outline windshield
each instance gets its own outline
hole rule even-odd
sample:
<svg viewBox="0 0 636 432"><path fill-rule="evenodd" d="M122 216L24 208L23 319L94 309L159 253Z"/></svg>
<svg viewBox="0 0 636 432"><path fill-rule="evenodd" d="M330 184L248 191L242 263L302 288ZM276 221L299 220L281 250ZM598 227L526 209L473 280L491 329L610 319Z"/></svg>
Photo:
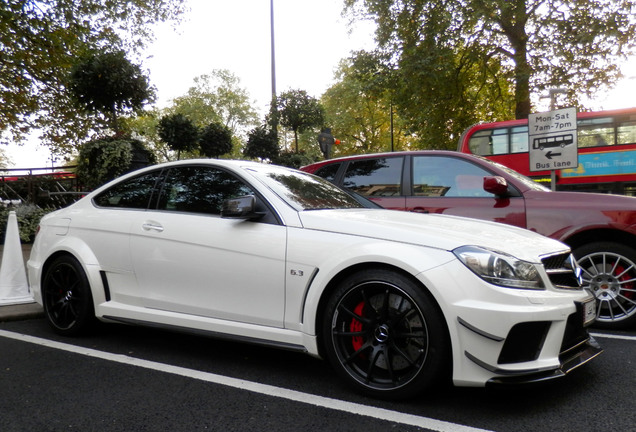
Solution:
<svg viewBox="0 0 636 432"><path fill-rule="evenodd" d="M253 167L246 169L292 207L298 211L324 209L342 209L371 207L363 204L360 199L334 185L325 179L306 173L282 167L271 165L264 165L257 169Z"/></svg>
<svg viewBox="0 0 636 432"><path fill-rule="evenodd" d="M505 171L506 173L522 183L529 188L534 190L541 191L549 192L550 189L521 174L503 165L483 157L477 156L481 159L495 166L501 170Z"/></svg>

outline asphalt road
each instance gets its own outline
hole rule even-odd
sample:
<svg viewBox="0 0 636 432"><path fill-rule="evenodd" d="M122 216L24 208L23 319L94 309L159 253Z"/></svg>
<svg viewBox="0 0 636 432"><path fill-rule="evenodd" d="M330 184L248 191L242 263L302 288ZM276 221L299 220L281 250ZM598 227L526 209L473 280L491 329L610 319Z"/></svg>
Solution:
<svg viewBox="0 0 636 432"><path fill-rule="evenodd" d="M389 402L365 398L354 393L340 381L326 363L303 354L146 328L102 325L88 338L62 338L52 332L42 317L0 324L0 431L30 431L400 431L422 430L464 432L487 430L503 432L540 431L632 431L636 426L636 372L636 338L633 331L614 338L598 337L606 352L565 379L539 385L508 388L443 388L414 400Z"/></svg>

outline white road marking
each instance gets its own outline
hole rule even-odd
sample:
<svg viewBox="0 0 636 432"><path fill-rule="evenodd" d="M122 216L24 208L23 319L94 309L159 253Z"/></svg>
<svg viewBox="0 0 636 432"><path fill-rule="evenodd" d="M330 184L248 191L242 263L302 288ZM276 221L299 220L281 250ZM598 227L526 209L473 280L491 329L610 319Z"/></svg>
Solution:
<svg viewBox="0 0 636 432"><path fill-rule="evenodd" d="M602 333L590 333L591 336L595 338L601 338L616 339L623 340L636 341L636 336L622 335L618 335Z"/></svg>
<svg viewBox="0 0 636 432"><path fill-rule="evenodd" d="M396 423L419 427L438 432L487 432L486 430L389 410L315 395L258 383L161 363L96 350L3 330L0 330L0 336L7 338L35 344L50 348L124 364L130 365L218 384L265 395L287 399L296 402L300 402L320 407L373 418Z"/></svg>

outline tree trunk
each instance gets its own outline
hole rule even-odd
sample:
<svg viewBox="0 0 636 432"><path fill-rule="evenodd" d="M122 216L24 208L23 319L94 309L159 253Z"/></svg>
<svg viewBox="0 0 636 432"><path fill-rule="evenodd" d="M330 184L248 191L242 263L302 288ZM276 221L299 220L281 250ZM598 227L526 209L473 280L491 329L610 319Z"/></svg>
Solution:
<svg viewBox="0 0 636 432"><path fill-rule="evenodd" d="M530 92L530 79L531 73L530 66L527 59L526 52L526 47L525 45L516 50L514 58L515 60L515 100L516 104L515 109L515 113L516 119L527 119L531 111Z"/></svg>
<svg viewBox="0 0 636 432"><path fill-rule="evenodd" d="M509 22L504 25L504 30L507 34L513 50L513 58L515 65L514 71L515 79L515 113L516 119L527 119L531 111L530 92L530 78L532 74L531 68L527 56L527 50L528 38L525 26L527 22L526 7L526 0L515 0L510 9Z"/></svg>
<svg viewBox="0 0 636 432"><path fill-rule="evenodd" d="M120 131L119 130L119 126L116 107L114 101L111 108L112 124L112 126L114 130L116 136L118 136Z"/></svg>

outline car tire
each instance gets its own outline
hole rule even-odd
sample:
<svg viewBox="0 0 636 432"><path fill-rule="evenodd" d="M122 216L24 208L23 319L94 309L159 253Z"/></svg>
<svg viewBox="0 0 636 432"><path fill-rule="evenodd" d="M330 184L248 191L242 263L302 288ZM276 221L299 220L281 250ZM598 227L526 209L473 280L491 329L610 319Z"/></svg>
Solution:
<svg viewBox="0 0 636 432"><path fill-rule="evenodd" d="M378 269L355 273L344 279L331 296L326 308L322 331L325 354L335 370L358 391L369 396L390 399L400 399L412 397L426 389L436 385L449 376L450 364L450 347L448 333L443 315L431 296L419 285L408 277L392 271Z"/></svg>
<svg viewBox="0 0 636 432"><path fill-rule="evenodd" d="M59 334L67 336L73 336L85 333L95 321L93 300L88 279L80 263L73 256L65 255L57 258L47 267L42 283L42 295L45 317L54 330Z"/></svg>
<svg viewBox="0 0 636 432"><path fill-rule="evenodd" d="M620 329L636 325L636 249L615 242L593 242L577 248L572 252L583 271L583 286L595 295L597 302L597 319L594 325L596 327L610 329Z"/></svg>

